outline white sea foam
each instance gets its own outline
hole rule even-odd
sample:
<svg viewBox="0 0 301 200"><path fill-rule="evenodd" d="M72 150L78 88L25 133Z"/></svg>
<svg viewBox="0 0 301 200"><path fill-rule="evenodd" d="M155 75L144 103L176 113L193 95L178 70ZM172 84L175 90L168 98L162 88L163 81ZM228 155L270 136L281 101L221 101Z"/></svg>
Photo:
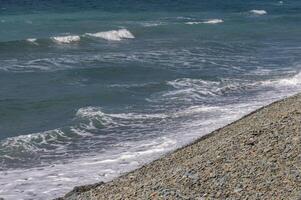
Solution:
<svg viewBox="0 0 301 200"><path fill-rule="evenodd" d="M262 81L261 82L262 85L278 87L287 87L291 86L292 87L297 86L301 86L301 72L298 73L291 77L286 78L274 79L270 80Z"/></svg>
<svg viewBox="0 0 301 200"><path fill-rule="evenodd" d="M214 24L221 23L224 21L220 19L213 19L209 20L202 23L209 24Z"/></svg>
<svg viewBox="0 0 301 200"><path fill-rule="evenodd" d="M190 25L201 24L216 24L225 22L221 19L212 19L205 21L200 21L188 22L184 23Z"/></svg>
<svg viewBox="0 0 301 200"><path fill-rule="evenodd" d="M35 38L29 38L27 39L26 40L26 41L31 42L32 42L32 43L37 41L37 39Z"/></svg>
<svg viewBox="0 0 301 200"><path fill-rule="evenodd" d="M111 114L109 115L115 118L124 119L137 119L135 120L140 119L163 119L168 117L169 116L163 113L155 114L147 114L131 113L123 113L121 114Z"/></svg>
<svg viewBox="0 0 301 200"><path fill-rule="evenodd" d="M35 38L30 38L26 39L26 41L33 44L38 44L36 43L37 39Z"/></svg>
<svg viewBox="0 0 301 200"><path fill-rule="evenodd" d="M86 33L85 35L87 36L100 38L111 41L119 41L123 39L131 39L135 38L133 34L129 31L126 29L121 29L117 30L114 30L102 32L94 33Z"/></svg>
<svg viewBox="0 0 301 200"><path fill-rule="evenodd" d="M112 152L101 153L96 156L94 155L87 155L86 157L69 160L61 164L57 164L43 167L18 170L8 170L4 173L0 172L1 197L9 200L16 199L51 199L62 195L67 192L75 186L101 181L108 181L119 175L137 167L156 158L163 153L172 149L170 148L175 148L177 141L166 137L161 137L152 141L144 140L136 142L123 143L122 147Z"/></svg>
<svg viewBox="0 0 301 200"><path fill-rule="evenodd" d="M204 22L186 22L185 24L191 25L202 24Z"/></svg>
<svg viewBox="0 0 301 200"><path fill-rule="evenodd" d="M278 82L283 85L301 85L301 72L299 72L299 73L290 78L288 78L280 79Z"/></svg>
<svg viewBox="0 0 301 200"><path fill-rule="evenodd" d="M85 108L81 108L77 111L76 116L77 118L81 118L83 120L88 120L89 122L90 129L91 129L96 126L96 123L100 123L100 125L108 127L109 126L113 126L118 124L108 115L101 111L101 108L97 107L83 107Z"/></svg>
<svg viewBox="0 0 301 200"><path fill-rule="evenodd" d="M177 16L179 17L176 17L176 19L187 20L191 20L195 18L181 16Z"/></svg>
<svg viewBox="0 0 301 200"><path fill-rule="evenodd" d="M76 134L81 136L84 137L89 137L93 136L93 134L89 132L88 132L85 130L79 128L71 127L70 131L71 130L73 133L77 133ZM92 129L91 127L90 130ZM89 127L88 128L89 130Z"/></svg>
<svg viewBox="0 0 301 200"><path fill-rule="evenodd" d="M181 79L177 79L172 81L168 81L167 84L175 88L176 89L168 92L164 95L165 97L176 98L183 98L183 95L187 100L190 99L199 99L206 98L209 96L215 96L220 95L238 90L244 89L245 86L248 86L240 83L234 82L228 82L209 81L198 79L183 78Z"/></svg>
<svg viewBox="0 0 301 200"><path fill-rule="evenodd" d="M162 25L164 25L164 23L162 22L144 22L143 21L142 26L147 27L154 27Z"/></svg>
<svg viewBox="0 0 301 200"><path fill-rule="evenodd" d="M23 152L32 152L32 153L36 152L39 148L39 146L44 145L46 144L51 146L50 142L57 141L59 141L59 138L66 138L69 136L66 136L64 132L63 132L59 129L54 129L56 130L51 130L39 133L35 133L26 135L22 135L15 137L8 138L4 140L0 143L0 147L4 149L14 148L17 149L23 149Z"/></svg>
<svg viewBox="0 0 301 200"><path fill-rule="evenodd" d="M267 11L263 10L250 10L250 13L257 15L263 15L267 14Z"/></svg>
<svg viewBox="0 0 301 200"><path fill-rule="evenodd" d="M76 35L70 35L66 36L59 36L51 37L51 39L57 43L63 44L67 44L80 41L80 36Z"/></svg>

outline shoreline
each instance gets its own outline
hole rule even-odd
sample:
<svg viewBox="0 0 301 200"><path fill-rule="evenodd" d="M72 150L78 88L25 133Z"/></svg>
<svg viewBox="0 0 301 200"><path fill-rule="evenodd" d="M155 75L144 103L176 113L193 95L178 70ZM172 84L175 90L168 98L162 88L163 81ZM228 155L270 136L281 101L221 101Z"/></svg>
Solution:
<svg viewBox="0 0 301 200"><path fill-rule="evenodd" d="M100 182L95 184L76 187L64 196L56 199L176 199L238 199L247 197L264 199L274 197L278 199L286 198L291 199L298 199L301 195L301 159L297 159L301 151L301 93L274 102L258 109L227 125L201 137L194 141L130 172L122 175L106 183Z"/></svg>

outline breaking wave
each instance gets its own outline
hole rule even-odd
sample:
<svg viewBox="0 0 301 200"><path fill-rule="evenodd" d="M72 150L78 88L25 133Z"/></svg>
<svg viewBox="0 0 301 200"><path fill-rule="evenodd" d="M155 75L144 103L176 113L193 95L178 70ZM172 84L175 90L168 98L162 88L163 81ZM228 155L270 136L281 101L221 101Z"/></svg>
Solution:
<svg viewBox="0 0 301 200"><path fill-rule="evenodd" d="M84 35L92 37L100 38L111 41L119 41L123 39L133 39L135 38L133 34L129 31L126 29L122 29L118 30L114 30L102 32L92 33L87 33Z"/></svg>
<svg viewBox="0 0 301 200"><path fill-rule="evenodd" d="M27 39L26 40L26 41L32 43L34 43L38 40L35 38L29 38Z"/></svg>
<svg viewBox="0 0 301 200"><path fill-rule="evenodd" d="M179 96L179 97L183 95L191 94L190 98L205 98L209 96L216 96L223 95L228 93L241 91L249 89L251 89L257 85L259 83L241 83L233 81L228 80L218 81L207 81L199 79L182 78L184 79L178 79L171 81L169 81L166 83L176 89L165 94L165 96L175 96L173 97Z"/></svg>
<svg viewBox="0 0 301 200"><path fill-rule="evenodd" d="M250 10L250 13L257 15L263 15L267 14L267 11L263 10Z"/></svg>
<svg viewBox="0 0 301 200"><path fill-rule="evenodd" d="M264 85L269 86L287 87L288 86L300 86L301 84L301 72L298 73L291 77L286 78L274 79L269 80L265 81L260 82Z"/></svg>
<svg viewBox="0 0 301 200"><path fill-rule="evenodd" d="M125 29L120 29L118 30L113 30L101 32L91 33L85 33L81 35L69 35L57 36L53 36L49 38L28 38L24 40L13 41L5 42L7 43L11 42L16 43L21 42L21 43L25 41L29 43L36 44L41 44L45 43L47 44L50 42L54 42L57 44L67 44L76 43L80 42L82 38L101 38L105 40L112 41L120 41L124 39L134 39L135 37L129 30ZM156 26L161 24L147 24L144 26Z"/></svg>
<svg viewBox="0 0 301 200"><path fill-rule="evenodd" d="M16 168L25 163L33 163L35 167L28 170L6 170L7 176L14 180L25 179L29 177L37 177L37 172L46 179L45 184L67 184L66 188L61 189L56 195L60 195L76 185L100 181L108 181L122 173L138 167L146 162L150 161L164 153L192 141L201 135L206 134L230 122L263 105L265 103L251 100L249 102L217 105L193 105L185 108L154 113L111 113L105 112L103 108L90 106L77 109L74 118L75 124L69 127L33 134L8 138L0 142L0 152L5 154L0 156L0 162L4 168L6 163L16 163ZM208 95L216 96L233 92L242 91L258 87L285 86L301 85L301 72L290 77L264 81L242 82L216 81L207 81L200 79L183 78L165 82L175 90L167 92L163 95L171 99L180 94L184 94L180 97L193 98L197 96ZM13 184L2 189L9 195L14 190L19 192L19 182L15 180ZM34 179L23 181L27 183L26 188L38 187L40 182ZM54 164L50 166L43 165L39 167L48 156ZM64 163L54 162L58 158L64 159ZM275 100L269 96L265 100L266 102ZM55 174L59 171L67 172L59 176ZM85 177L82 182L78 182L78 177ZM44 186L36 190L41 191L48 187ZM103 174L96 179L94 175L100 173ZM143 129L147 134L140 136ZM158 130L153 128L158 126ZM48 188L53 188L53 185Z"/></svg>
<svg viewBox="0 0 301 200"><path fill-rule="evenodd" d="M273 88L273 90L277 90L282 88L293 89L301 86L301 72L290 77L280 78L275 78L267 80L250 80L242 81L228 80L212 81L208 81L200 79L193 79L187 78L177 79L172 81L168 81L167 84L173 87L173 90L169 91L162 95L164 99L169 98L173 99L193 101L194 100L205 99L209 97L212 97L228 95L236 93L242 93L246 92L257 91L257 92L266 90L268 88Z"/></svg>
<svg viewBox="0 0 301 200"><path fill-rule="evenodd" d="M209 19L211 20L196 22L198 21L192 22L186 22L185 24L191 25L200 24L216 24L225 22L221 19Z"/></svg>
<svg viewBox="0 0 301 200"><path fill-rule="evenodd" d="M51 37L52 40L57 43L67 44L75 42L79 42L80 40L80 36L76 35L69 35L67 36L61 36Z"/></svg>

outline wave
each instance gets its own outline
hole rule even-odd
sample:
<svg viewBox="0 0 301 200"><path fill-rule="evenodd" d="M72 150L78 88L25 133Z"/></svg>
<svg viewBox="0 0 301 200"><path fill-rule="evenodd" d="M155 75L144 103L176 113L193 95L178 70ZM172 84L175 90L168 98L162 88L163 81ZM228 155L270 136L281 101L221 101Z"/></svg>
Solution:
<svg viewBox="0 0 301 200"><path fill-rule="evenodd" d="M25 40L29 42L31 43L34 43L38 40L35 38L29 38Z"/></svg>
<svg viewBox="0 0 301 200"><path fill-rule="evenodd" d="M111 41L120 41L124 39L134 39L135 37L129 30L125 29L120 29L118 30L113 30L101 32L93 33L86 33L79 35L66 35L60 36L60 35L47 38L30 38L18 40L10 41L6 41L0 42L1 43L5 45L7 47L13 44L12 46L14 47L17 45L31 44L48 45L54 42L54 43L59 44L67 44L76 43L80 42L83 38L87 39L88 38L100 38ZM149 25L152 26L156 26L156 24Z"/></svg>
<svg viewBox="0 0 301 200"><path fill-rule="evenodd" d="M223 23L223 20L219 19L213 19L203 22L205 24L212 24Z"/></svg>
<svg viewBox="0 0 301 200"><path fill-rule="evenodd" d="M103 127L107 127L117 125L117 122L116 122L107 114L103 112L102 112L101 108L97 107L85 107L79 109L76 114L77 119L81 120L81 122L87 122L88 126L84 126L89 130Z"/></svg>
<svg viewBox="0 0 301 200"><path fill-rule="evenodd" d="M263 10L250 10L250 13L257 15L263 15L267 14L267 11Z"/></svg>
<svg viewBox="0 0 301 200"><path fill-rule="evenodd" d="M0 151L6 153L5 156L1 155L0 160L4 163L4 167L7 159L11 160L28 159L32 159L40 156L40 153L55 154L59 151L67 152L69 143L75 146L81 146L86 147L85 142L92 143L96 142L98 137L102 137L103 140L106 136L97 135L101 129L102 130L110 131L110 129L115 130L116 127L127 127L134 130L138 127L143 129L150 128L159 123L165 123L181 117L188 117L195 114L211 112L220 109L219 107L209 106L194 106L176 111L171 112L151 113L105 113L101 107L94 107L90 106L78 109L74 119L75 125L67 127L41 132L18 136L4 139L5 140L0 141ZM130 136L135 137L133 131ZM119 136L115 133L116 140Z"/></svg>
<svg viewBox="0 0 301 200"><path fill-rule="evenodd" d="M51 37L52 40L57 43L62 44L67 44L75 42L79 42L80 40L80 36L76 35L70 35L66 36L59 36Z"/></svg>
<svg viewBox="0 0 301 200"><path fill-rule="evenodd" d="M226 81L228 80L220 81L207 81L199 79L181 78L183 79L178 79L171 81L169 81L166 83L176 89L165 94L164 96L172 96L177 97L175 96L181 97L179 96L190 94L189 96L192 98L201 98L211 96L216 96L223 95L228 93L235 92L243 90L246 90L247 88L254 87L254 83L241 83L233 81Z"/></svg>
<svg viewBox="0 0 301 200"><path fill-rule="evenodd" d="M153 27L165 25L165 23L161 22L144 22L140 24L144 27Z"/></svg>
<svg viewBox="0 0 301 200"><path fill-rule="evenodd" d="M92 33L87 33L84 35L92 37L100 38L111 41L119 41L123 39L134 39L135 37L131 32L126 29L122 29L118 30L114 30L102 32Z"/></svg>
<svg viewBox="0 0 301 200"><path fill-rule="evenodd" d="M209 97L213 97L227 95L235 93L240 93L254 91L266 90L267 87L272 87L277 90L284 87L289 89L290 88L301 87L301 72L300 72L291 77L265 80L247 80L243 81L235 80L208 81L200 79L193 79L187 78L177 79L172 81L168 81L166 84L174 88L173 90L167 92L162 95L163 99L170 98L168 99L188 100L188 101L200 99L204 99Z"/></svg>
<svg viewBox="0 0 301 200"><path fill-rule="evenodd" d="M211 106L201 105L196 105L173 111L168 111L160 113L107 113L100 107L84 107L77 110L75 117L78 122L78 126L71 127L72 132L78 137L78 140L72 141L72 136L68 134L65 130L56 130L47 133L28 136L20 136L11 140L8 146L13 146L12 149L18 151L18 145L22 145L22 141L29 142L28 146L35 152L43 149L36 148L36 145L32 145L33 141L41 147L50 143L55 150L60 152L65 156L72 155L63 161L41 167L37 164L34 168L18 170L5 170L6 175L0 184L6 183L11 180L12 184L6 184L2 189L4 197L11 195L28 195L30 199L30 194L24 194L21 190L27 190L34 189L38 195L43 195L50 198L64 193L76 185L80 185L100 181L108 181L120 174L136 168L158 157L164 153L195 140L197 138L227 124L253 110L276 98L265 94L266 98L258 98L264 101L248 99L248 102L240 103L222 104L215 104ZM167 84L178 90L182 90L190 92L189 87L194 92L211 88L213 92L219 88L227 91L227 88L234 91L240 88L251 87L256 87L264 84L264 82L246 82L242 83L223 81L208 81L200 79L183 78L167 82ZM106 144L113 139L126 135L124 139L112 144L107 145L114 148L104 148L99 143L98 137L91 133L95 127L96 120L102 122L104 127L108 128L116 126L132 126L128 136L124 131L126 130L121 128L121 135L116 134L116 129L106 132L107 135L101 135L101 141ZM86 149L92 146L103 148L101 151L77 155L73 152L67 150L72 147L77 151L79 146L76 142L83 142L85 138L90 139L90 145L82 145ZM287 77L276 80L271 80L271 84L296 85L301 84L301 73L298 73L290 78ZM146 126L159 127L159 136L145 128ZM142 130L146 130L149 135L154 135L146 139L147 135L137 135ZM15 154L6 154L5 160L14 159ZM43 151L43 156L55 157L52 152L48 154ZM173 119L180 117L185 117L185 120L180 122ZM135 132L137 125L141 125L140 129ZM277 98L282 98L283 96L276 94ZM67 187L58 187L62 184ZM161 124L169 122L162 127ZM163 123L157 123L159 119ZM64 172L62 175L57 172ZM52 188L59 188L56 191ZM18 144L13 142L18 140ZM78 177L83 177L79 181ZM136 133L135 137L131 136Z"/></svg>
<svg viewBox="0 0 301 200"><path fill-rule="evenodd" d="M263 81L261 81L261 84L265 86L285 87L290 86L294 87L295 86L300 86L301 84L301 72L298 73L291 77L286 78L274 79Z"/></svg>
<svg viewBox="0 0 301 200"><path fill-rule="evenodd" d="M202 24L204 23L202 22L186 22L185 24L191 25Z"/></svg>
<svg viewBox="0 0 301 200"><path fill-rule="evenodd" d="M210 19L210 20L198 22L186 22L185 24L191 25L200 24L216 24L225 22L221 19Z"/></svg>
<svg viewBox="0 0 301 200"><path fill-rule="evenodd" d="M63 131L59 129L54 129L56 130L51 130L39 133L35 133L26 135L22 135L14 137L3 139L5 140L0 141L0 150L1 154L0 157L0 161L2 164L0 167L0 171L6 168L11 167L17 167L15 168L25 167L33 164L37 164L40 162L39 159L41 155L53 152L66 151L67 145L71 138Z"/></svg>

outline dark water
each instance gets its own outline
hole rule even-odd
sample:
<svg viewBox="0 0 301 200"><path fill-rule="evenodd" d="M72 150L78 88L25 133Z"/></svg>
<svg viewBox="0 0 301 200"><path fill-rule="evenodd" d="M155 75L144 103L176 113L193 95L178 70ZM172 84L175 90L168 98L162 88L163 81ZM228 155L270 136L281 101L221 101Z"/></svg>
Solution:
<svg viewBox="0 0 301 200"><path fill-rule="evenodd" d="M76 185L110 180L122 173L135 168L161 155L234 120L261 106L299 91L301 87L301 38L301 1L274 1L270 0L252 1L235 0L221 1L214 0L192 1L136 1L132 0L120 1L89 0L85 1L41 0L0 0L0 196L9 199L50 199L63 194Z"/></svg>

